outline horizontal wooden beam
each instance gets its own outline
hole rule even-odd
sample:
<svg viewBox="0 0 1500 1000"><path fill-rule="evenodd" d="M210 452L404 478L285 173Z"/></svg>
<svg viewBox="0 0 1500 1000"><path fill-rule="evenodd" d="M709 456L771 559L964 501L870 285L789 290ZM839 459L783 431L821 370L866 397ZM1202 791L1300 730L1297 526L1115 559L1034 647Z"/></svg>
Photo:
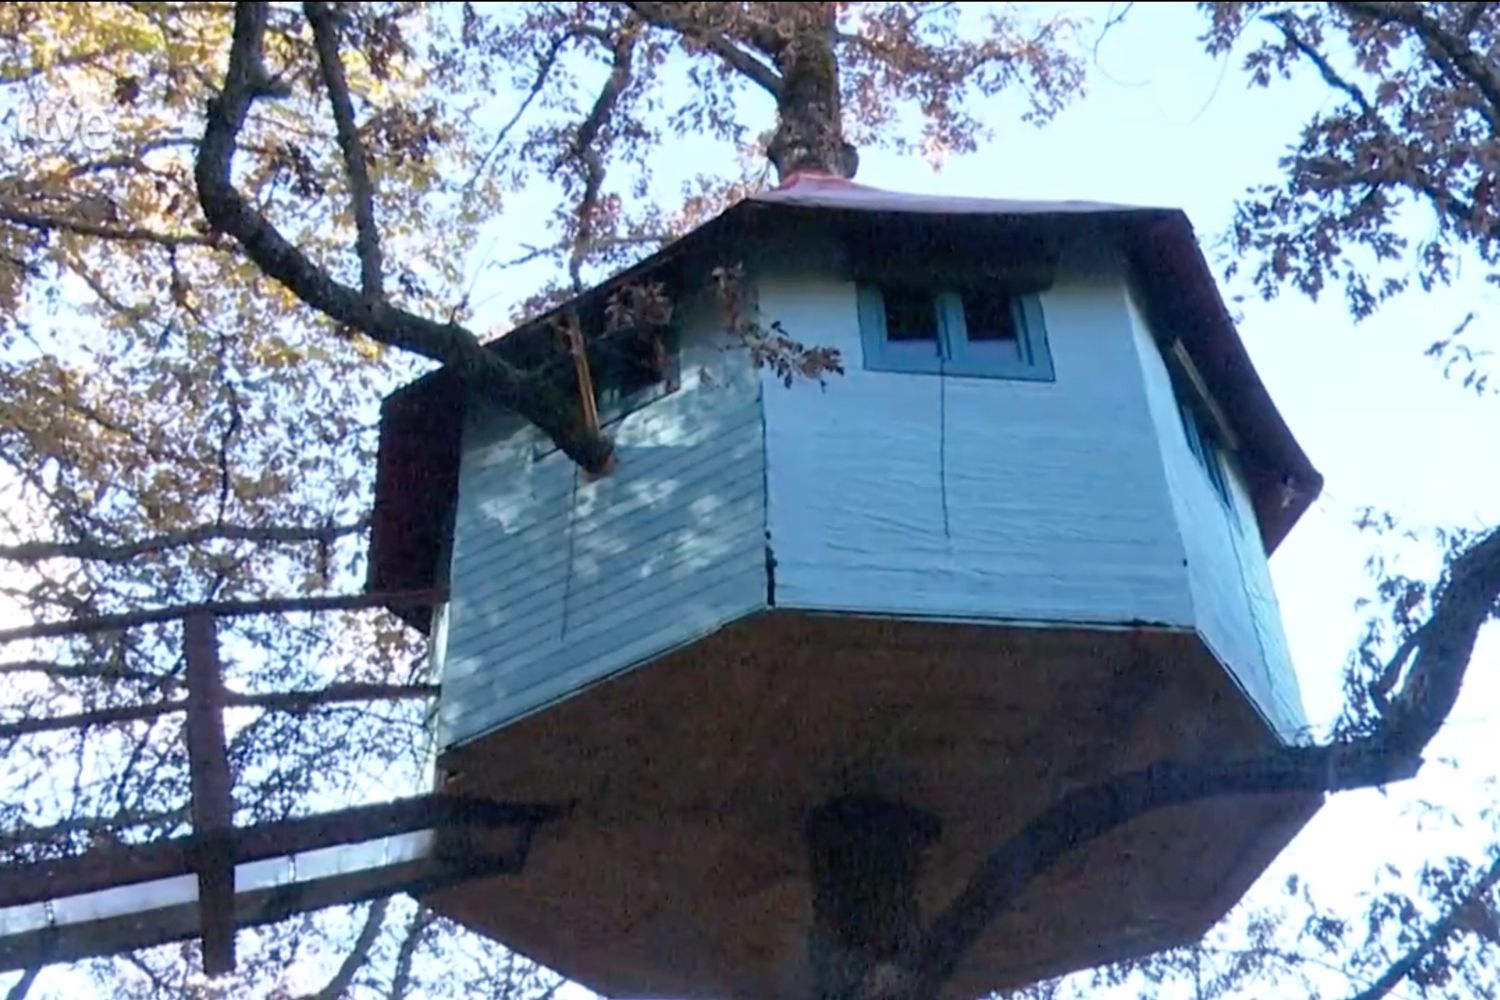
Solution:
<svg viewBox="0 0 1500 1000"><path fill-rule="evenodd" d="M235 865L420 830L450 827L521 827L526 834L538 824L558 817L563 811L557 806L503 803L434 793L312 816L235 829L229 835ZM199 837L190 835L139 846L97 849L78 856L0 868L0 909L194 873L194 861L204 846Z"/></svg>
<svg viewBox="0 0 1500 1000"><path fill-rule="evenodd" d="M224 601L153 608L94 617L41 623L0 630L0 644L23 640L58 637L120 630L147 625L178 621L195 614L206 613L218 617L238 617L371 609L397 602L426 605L440 604L447 599L446 589L438 588L428 590L268 599L251 601Z"/></svg>
<svg viewBox="0 0 1500 1000"><path fill-rule="evenodd" d="M297 914L336 905L352 904L398 893L422 894L478 876L503 874L514 870L515 860L493 859L485 863L457 865L433 857L361 869L325 878L236 893L233 899L233 923L235 930L277 922ZM198 903L185 903L151 910L51 926L0 937L0 972L110 955L194 938L199 935L202 915Z"/></svg>

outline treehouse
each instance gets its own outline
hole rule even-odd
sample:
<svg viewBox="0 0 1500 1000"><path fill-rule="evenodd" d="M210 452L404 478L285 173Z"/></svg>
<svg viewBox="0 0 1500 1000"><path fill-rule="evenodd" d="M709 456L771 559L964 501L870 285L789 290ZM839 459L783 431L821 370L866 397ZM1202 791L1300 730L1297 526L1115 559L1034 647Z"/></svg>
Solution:
<svg viewBox="0 0 1500 1000"><path fill-rule="evenodd" d="M1298 740L1305 722L1266 563L1322 486L1254 371L1184 215L1174 210L900 195L806 174L730 209L641 264L490 346L517 364L553 357L559 387L596 418L615 446L611 469L591 476L521 419L441 370L393 394L384 405L370 587L383 593L447 588L446 605L394 609L428 632L441 683L439 785L496 800L565 804L567 817L539 830L523 873L442 890L428 899L438 910L612 997L806 997L813 900L807 821L831 801L895 802L930 819L914 893L923 914L942 910L988 853L1067 792L1162 758L1206 759ZM955 970L946 995L970 996L1189 941L1220 918L1318 807L1317 795L1225 797L1151 813L1066 855L989 925ZM844 372L806 378L777 365L808 358L790 342L838 352ZM579 334L587 364L557 363L559 336Z"/></svg>

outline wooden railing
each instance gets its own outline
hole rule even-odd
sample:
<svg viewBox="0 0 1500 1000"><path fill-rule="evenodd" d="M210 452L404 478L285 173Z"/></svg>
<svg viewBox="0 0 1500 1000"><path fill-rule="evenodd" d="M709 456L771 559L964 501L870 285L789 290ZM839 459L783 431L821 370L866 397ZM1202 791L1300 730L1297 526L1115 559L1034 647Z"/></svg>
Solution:
<svg viewBox="0 0 1500 1000"><path fill-rule="evenodd" d="M233 824L233 792L224 731L226 692L219 661L218 622L221 617L376 607L396 600L437 602L447 597L439 591L253 602L224 602L158 609L0 631L0 643L119 629L178 620L183 622L187 694L169 708L185 712L190 776L192 833L139 846L111 846L56 860L0 867L0 970L28 969L197 937L201 938L205 972L218 976L235 968L234 937L237 929L281 920L300 912L403 892L420 893L473 878L519 872L536 828L561 814L556 806L500 803L434 793L246 827ZM297 858L321 863L327 872L286 881L273 872L278 858L291 870ZM196 880L191 889L173 881L186 875Z"/></svg>

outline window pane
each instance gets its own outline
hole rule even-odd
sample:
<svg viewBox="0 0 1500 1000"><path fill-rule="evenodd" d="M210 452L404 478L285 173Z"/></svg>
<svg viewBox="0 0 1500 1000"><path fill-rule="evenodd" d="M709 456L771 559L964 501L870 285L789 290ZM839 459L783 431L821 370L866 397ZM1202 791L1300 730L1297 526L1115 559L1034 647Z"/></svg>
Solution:
<svg viewBox="0 0 1500 1000"><path fill-rule="evenodd" d="M619 402L663 382L670 364L671 349L664 339L669 335L658 332L643 332L638 335L607 339L596 345L591 363L596 399L601 404Z"/></svg>
<svg viewBox="0 0 1500 1000"><path fill-rule="evenodd" d="M911 288L887 287L882 289L885 314L886 340L893 342L927 341L935 345L938 338L937 315L933 296L929 293Z"/></svg>
<svg viewBox="0 0 1500 1000"><path fill-rule="evenodd" d="M1008 295L980 292L964 293L962 299L967 338L970 343L993 342L1004 342L1015 343L1019 340L1012 299Z"/></svg>

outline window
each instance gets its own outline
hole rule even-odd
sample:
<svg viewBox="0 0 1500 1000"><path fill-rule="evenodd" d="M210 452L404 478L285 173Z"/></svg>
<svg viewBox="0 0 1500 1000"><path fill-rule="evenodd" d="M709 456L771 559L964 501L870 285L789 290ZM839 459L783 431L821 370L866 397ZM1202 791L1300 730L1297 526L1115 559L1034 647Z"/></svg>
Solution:
<svg viewBox="0 0 1500 1000"><path fill-rule="evenodd" d="M1035 294L1014 294L1004 289L975 288L952 290L898 284L860 285L859 310L866 369L875 370L1041 380L1054 378L1039 301Z"/></svg>
<svg viewBox="0 0 1500 1000"><path fill-rule="evenodd" d="M1235 509L1220 445L1200 407L1185 390L1179 389L1177 393L1177 403L1180 417L1189 448L1204 471L1211 486L1220 500L1231 512Z"/></svg>
<svg viewBox="0 0 1500 1000"><path fill-rule="evenodd" d="M589 367L600 426L605 427L677 391L680 384L680 361L676 329L668 327L651 329L638 336L628 336L612 340L604 338L589 345ZM532 458L539 461L558 451L557 445L543 435L532 448ZM558 368L570 375L566 384L560 387L577 398L577 382L572 376L572 364L559 363Z"/></svg>
<svg viewBox="0 0 1500 1000"><path fill-rule="evenodd" d="M591 356L590 364L601 425L610 423L675 391L679 382L679 360L675 335L670 329L627 338L616 346L606 341Z"/></svg>

